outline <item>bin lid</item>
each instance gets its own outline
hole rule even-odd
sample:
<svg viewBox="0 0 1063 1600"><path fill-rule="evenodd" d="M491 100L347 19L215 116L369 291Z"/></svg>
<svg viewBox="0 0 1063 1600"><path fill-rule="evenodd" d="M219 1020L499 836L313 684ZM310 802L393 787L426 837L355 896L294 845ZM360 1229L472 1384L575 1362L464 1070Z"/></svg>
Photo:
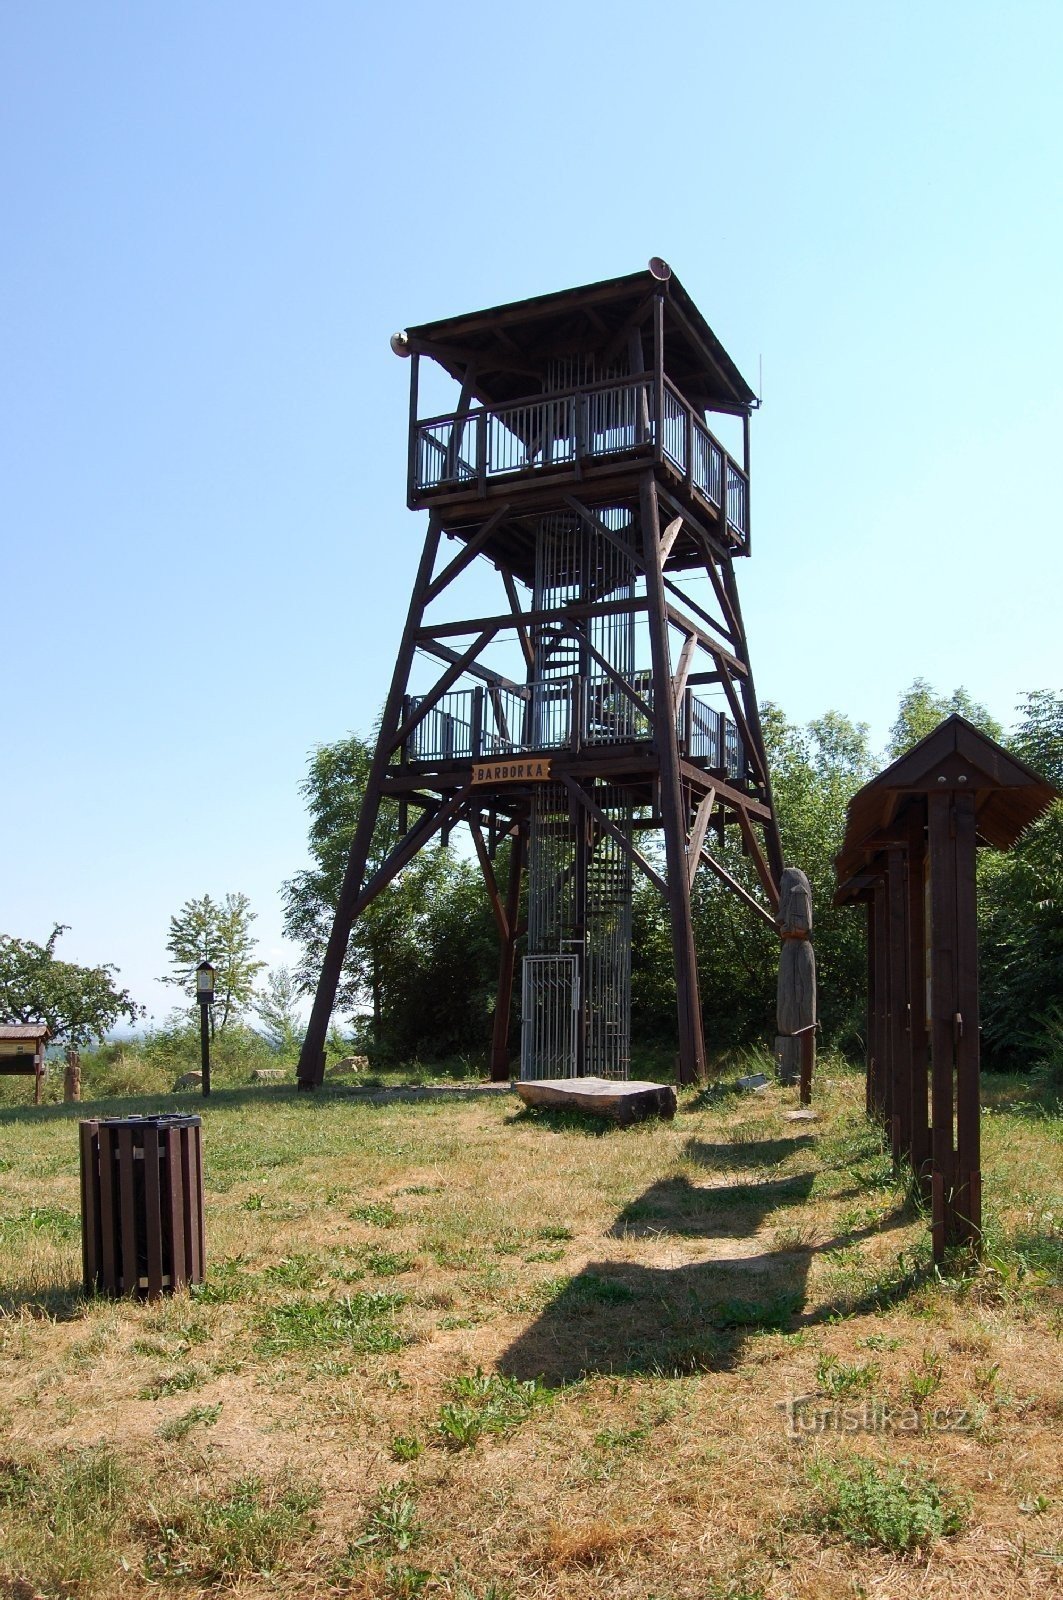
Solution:
<svg viewBox="0 0 1063 1600"><path fill-rule="evenodd" d="M201 1116L194 1114L168 1113L151 1115L134 1114L129 1116L89 1119L84 1125L105 1126L109 1128L129 1128L135 1130L142 1130L148 1127L154 1127L160 1129L201 1126Z"/></svg>

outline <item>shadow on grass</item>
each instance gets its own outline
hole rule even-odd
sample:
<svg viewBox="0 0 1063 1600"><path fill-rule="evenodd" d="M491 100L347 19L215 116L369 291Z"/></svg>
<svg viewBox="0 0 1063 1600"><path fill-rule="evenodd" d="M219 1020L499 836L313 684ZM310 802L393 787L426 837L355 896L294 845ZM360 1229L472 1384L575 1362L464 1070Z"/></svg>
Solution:
<svg viewBox="0 0 1063 1600"><path fill-rule="evenodd" d="M96 1301L96 1296L86 1295L81 1279L76 1279L32 1289L0 1289L0 1317L15 1317L24 1315L36 1320L64 1323L79 1320Z"/></svg>
<svg viewBox="0 0 1063 1600"><path fill-rule="evenodd" d="M674 1253L679 1240L703 1240L715 1252L710 1260L660 1266L612 1261L593 1262L563 1286L535 1322L510 1347L499 1363L504 1374L562 1385L594 1373L655 1375L727 1370L738 1364L746 1340L760 1332L785 1331L884 1309L911 1294L930 1274L929 1263L901 1257L873 1279L862 1276L812 1311L806 1311L808 1273L815 1258L912 1221L916 1209L907 1200L871 1225L822 1242L757 1250L754 1236L770 1217L785 1222L789 1209L809 1201L816 1172L806 1172L699 1187L684 1177L659 1181L620 1212L611 1230L612 1237L657 1241L662 1254ZM776 1162L809 1144L807 1134L792 1138L723 1146L695 1145L696 1158L714 1162L720 1152L749 1169L772 1156Z"/></svg>

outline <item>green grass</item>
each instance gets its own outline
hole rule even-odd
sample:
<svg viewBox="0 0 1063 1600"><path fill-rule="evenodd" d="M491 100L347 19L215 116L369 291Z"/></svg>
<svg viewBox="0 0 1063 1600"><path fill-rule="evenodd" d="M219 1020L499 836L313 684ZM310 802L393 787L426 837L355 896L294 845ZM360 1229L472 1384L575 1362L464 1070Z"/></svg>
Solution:
<svg viewBox="0 0 1063 1600"><path fill-rule="evenodd" d="M106 1600L233 1592L243 1599L447 1595L463 1600L611 1600L614 1594L685 1600L789 1593L798 1570L809 1598L850 1592L855 1571L868 1592L916 1600L922 1568L910 1553L932 1548L938 1588L987 1600L1015 1585L1014 1552L1022 1548L1031 1594L1063 1543L1058 1477L1058 1220L1063 1214L1063 1120L1050 1110L1031 1115L1028 1084L993 1078L993 1111L982 1120L989 1260L931 1265L926 1220L860 1110L861 1080L828 1060L816 1084L817 1123L786 1124L792 1094L681 1093L678 1117L600 1136L570 1121L521 1117L510 1097L379 1102L346 1090L311 1096L224 1080L204 1106L208 1282L155 1304L86 1299L80 1287L77 1107L0 1108L0 1594ZM920 1415L918 1430L852 1441L842 1431L790 1438L783 1401L803 1395L837 1419L871 1410ZM110 1114L188 1102L153 1096L94 1105ZM935 1414L969 1411L967 1432L934 1432Z"/></svg>
<svg viewBox="0 0 1063 1600"><path fill-rule="evenodd" d="M862 1458L846 1461L813 1463L807 1474L814 1496L808 1519L811 1527L859 1548L876 1547L901 1555L924 1550L941 1538L959 1533L966 1525L970 1509L965 1500L943 1487L912 1464L883 1467Z"/></svg>

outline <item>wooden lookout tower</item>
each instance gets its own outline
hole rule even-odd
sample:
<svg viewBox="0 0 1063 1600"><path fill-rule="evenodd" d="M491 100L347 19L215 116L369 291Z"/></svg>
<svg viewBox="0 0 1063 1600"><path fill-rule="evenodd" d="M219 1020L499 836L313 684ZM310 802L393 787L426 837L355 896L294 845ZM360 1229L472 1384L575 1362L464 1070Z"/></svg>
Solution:
<svg viewBox="0 0 1063 1600"><path fill-rule="evenodd" d="M353 922L418 850L463 823L470 829L502 940L491 1076L508 1078L511 993L520 956L522 990L521 1076L628 1076L632 873L646 873L667 902L674 948L682 1082L704 1076L704 1041L691 917L691 887L700 864L713 871L774 927L783 862L734 567L751 552L748 425L756 397L674 274L657 258L640 273L415 327L392 338L395 353L411 359L408 506L428 513L428 530L299 1067L302 1087L322 1081L324 1042ZM748 894L712 852L727 827L737 829L759 877L763 898ZM373 828L384 801L397 805L400 839L384 864L366 878ZM421 397L427 379L452 384L449 410L426 417ZM663 837L663 861L639 845L653 832ZM496 855L505 840L508 869L496 876ZM527 923L518 925L525 876Z"/></svg>

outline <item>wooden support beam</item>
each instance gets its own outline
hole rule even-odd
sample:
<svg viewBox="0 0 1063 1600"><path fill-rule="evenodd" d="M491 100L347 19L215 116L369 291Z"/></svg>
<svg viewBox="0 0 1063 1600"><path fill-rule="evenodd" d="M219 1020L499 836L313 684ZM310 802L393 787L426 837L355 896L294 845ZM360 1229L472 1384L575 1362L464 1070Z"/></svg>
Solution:
<svg viewBox="0 0 1063 1600"><path fill-rule="evenodd" d="M682 648L673 681L673 711L677 716L687 683L697 641L695 634L688 634Z"/></svg>
<svg viewBox="0 0 1063 1600"><path fill-rule="evenodd" d="M525 695L526 685L517 683L501 674L474 661L466 662L464 671L492 688L505 690L518 695ZM418 645L418 649L450 664L455 664L463 658L460 653L433 640L421 640Z"/></svg>
<svg viewBox="0 0 1063 1600"><path fill-rule="evenodd" d="M392 734L398 723L416 643L416 637L439 544L440 526L433 516L429 524L392 679L367 780L359 818L350 851L298 1065L298 1085L305 1090L317 1087L323 1079L325 1041L364 876L381 797L381 785L393 747Z"/></svg>
<svg viewBox="0 0 1063 1600"><path fill-rule="evenodd" d="M774 911L779 911L779 886L772 874L753 829L745 807L740 805L737 809L739 825L747 848L752 858L759 877Z"/></svg>
<svg viewBox="0 0 1063 1600"><path fill-rule="evenodd" d="M674 720L659 718L655 721L654 748L658 756L667 871L667 892L675 965L679 1035L679 1077L685 1083L702 1082L705 1072L705 1048L691 916L689 880L686 859L686 822L677 735ZM667 632L668 616L659 557L660 533L655 477L651 471L640 478L640 506L653 673L654 704L661 708L670 704L672 684Z"/></svg>
<svg viewBox="0 0 1063 1600"><path fill-rule="evenodd" d="M727 639L729 643L733 643L729 630L696 602L673 580L664 575L663 580L665 589L674 596L701 621Z"/></svg>
<svg viewBox="0 0 1063 1600"><path fill-rule="evenodd" d="M660 560L662 569L667 561L675 542L683 528L683 517L679 515L672 519L665 528L661 536L660 551Z"/></svg>
<svg viewBox="0 0 1063 1600"><path fill-rule="evenodd" d="M716 796L715 788L711 787L699 802L687 847L688 877L692 888L700 860L704 841Z"/></svg>
<svg viewBox="0 0 1063 1600"><path fill-rule="evenodd" d="M415 710L411 711L393 737L389 747L389 753L405 744L412 732L457 681L494 636L496 629L485 629L463 655L459 656L432 688L427 695L420 699Z"/></svg>
<svg viewBox="0 0 1063 1600"><path fill-rule="evenodd" d="M499 568L512 613L517 625L516 629L518 638L525 661L529 679L534 675L536 661L535 652L528 630L523 621L523 612L512 574L508 567L500 566Z"/></svg>
<svg viewBox="0 0 1063 1600"><path fill-rule="evenodd" d="M530 628L556 623L562 623L572 618L604 617L647 610L645 598L637 597L632 600L578 604L552 608L524 611L523 625ZM427 625L418 630L416 642L467 635L483 628L498 632L515 627L512 612L500 615L472 618L440 625Z"/></svg>
<svg viewBox="0 0 1063 1600"><path fill-rule="evenodd" d="M510 937L510 929L495 877L493 866L478 821L467 819L484 879L489 901L501 939L504 943Z"/></svg>
<svg viewBox="0 0 1063 1600"><path fill-rule="evenodd" d="M685 635L693 633L701 647L721 665L726 667L735 676L741 678L748 674L748 669L744 663L718 641L702 631L699 626L674 606L666 603L664 609L669 623Z"/></svg>
<svg viewBox="0 0 1063 1600"><path fill-rule="evenodd" d="M701 858L714 874L748 907L752 910L777 933L776 918L742 886L724 866L720 863L702 846Z"/></svg>
<svg viewBox="0 0 1063 1600"><path fill-rule="evenodd" d="M900 843L893 843L886 852L886 885L888 932L888 1004L889 1062L892 1084L891 1148L896 1162L909 1159L911 1151L912 1096L911 1057L909 1045L909 1014L907 892L905 850Z"/></svg>
<svg viewBox="0 0 1063 1600"><path fill-rule="evenodd" d="M510 512L510 503L506 502L495 510L472 538L465 543L464 547L432 581L427 592L425 600L426 606L436 599L463 570L479 555L491 538L498 526Z"/></svg>
<svg viewBox="0 0 1063 1600"><path fill-rule="evenodd" d="M509 1076L509 1060L508 1045L516 955L516 942L522 931L518 925L521 884L525 851L525 834L518 827L511 835L509 874L506 902L504 910L508 932L501 946L499 976L492 1032L491 1059L491 1081L505 1081Z"/></svg>
<svg viewBox="0 0 1063 1600"><path fill-rule="evenodd" d="M567 773L562 775L564 783L570 794L588 814L603 832L607 833L620 847L625 854L666 898L668 886L646 859L634 846L621 829L606 816L578 782Z"/></svg>
<svg viewBox="0 0 1063 1600"><path fill-rule="evenodd" d="M907 913L910 1008L909 1013L909 1049L911 1092L911 1162L922 1186L929 1195L928 1037L926 1021L926 933L925 906L926 872L926 804L917 800L910 805L905 819L907 831L908 903Z"/></svg>

